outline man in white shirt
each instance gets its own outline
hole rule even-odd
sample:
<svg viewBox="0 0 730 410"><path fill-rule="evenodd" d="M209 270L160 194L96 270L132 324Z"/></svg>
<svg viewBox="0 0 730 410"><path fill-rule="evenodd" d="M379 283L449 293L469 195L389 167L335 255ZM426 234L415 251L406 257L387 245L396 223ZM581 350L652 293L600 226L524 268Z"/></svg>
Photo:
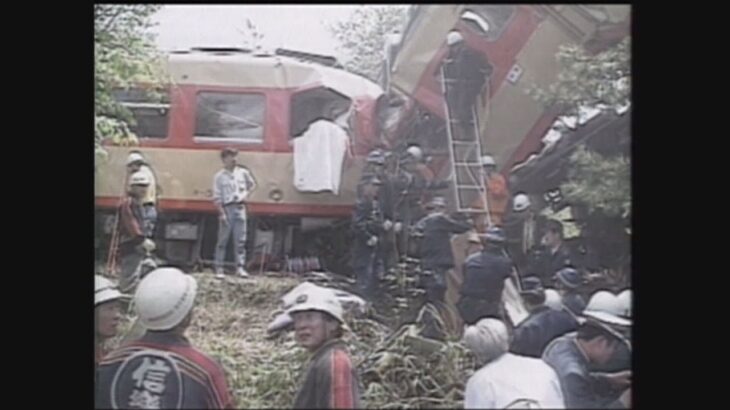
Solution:
<svg viewBox="0 0 730 410"><path fill-rule="evenodd" d="M483 366L467 381L464 404L464 408L509 408L528 405L532 408L565 408L559 379L555 371L542 360L508 353L509 337L506 326L499 319L486 318L466 328L463 338L464 344L474 352L478 362Z"/></svg>
<svg viewBox="0 0 730 410"><path fill-rule="evenodd" d="M224 167L215 175L213 183L213 200L219 212L219 224L218 239L216 247L214 261L216 277L223 278L223 262L229 238L233 234L237 274L242 277L250 277L245 269L246 255L247 215L244 201L257 186L255 179L249 170L236 162L237 151L231 148L226 148L221 153L221 157Z"/></svg>

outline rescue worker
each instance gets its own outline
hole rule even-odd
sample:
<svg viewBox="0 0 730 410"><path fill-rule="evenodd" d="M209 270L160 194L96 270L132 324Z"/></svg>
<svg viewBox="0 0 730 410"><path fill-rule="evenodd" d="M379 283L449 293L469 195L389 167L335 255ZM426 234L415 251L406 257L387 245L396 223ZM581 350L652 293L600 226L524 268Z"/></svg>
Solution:
<svg viewBox="0 0 730 410"><path fill-rule="evenodd" d="M449 181L437 181L433 172L425 165L423 151L419 146L411 145L406 150L401 161L402 167L399 167L393 180L395 201L394 208L396 221L402 222L402 226L405 228L399 238L398 248L401 254L410 253L409 237L406 231L424 216L422 205L426 195L431 196L430 192L438 191L449 187Z"/></svg>
<svg viewBox="0 0 730 410"><path fill-rule="evenodd" d="M104 348L105 342L117 335L118 327L121 317L121 310L120 301L123 296L118 290L115 284L108 279L99 275L95 275L95 295L94 299L95 309L95 361L96 365L107 353Z"/></svg>
<svg viewBox="0 0 730 410"><path fill-rule="evenodd" d="M625 317L625 309L621 299L609 291L602 290L596 292L591 296L590 300L583 313L585 317L596 319L606 323L611 326L625 338L626 342L619 345L609 361L605 363L593 364L590 367L592 372L609 373L622 371L631 369L631 357L630 340L631 320ZM604 386L604 394L610 395L611 391Z"/></svg>
<svg viewBox="0 0 730 410"><path fill-rule="evenodd" d="M416 229L421 232L423 236L420 247L420 254L422 273L428 301L443 302L446 290L446 278L447 272L454 268L454 259L451 246L451 237L455 234L465 233L473 227L470 220L457 220L446 214L447 205L444 197L434 197L427 207L428 215L419 221L416 225Z"/></svg>
<svg viewBox="0 0 730 410"><path fill-rule="evenodd" d="M581 315L586 306L586 303L583 297L578 293L578 289L582 283L582 278L579 272L572 268L568 267L562 269L557 272L555 277L556 285L556 289L559 293L561 295L562 303L572 311L575 315Z"/></svg>
<svg viewBox="0 0 730 410"><path fill-rule="evenodd" d="M130 151L127 161L127 169L128 183L131 175L140 172L146 175L150 182L145 195L142 200L143 210L143 218L144 222L143 229L147 238L153 238L157 224L158 214L156 207L158 198L158 192L157 179L153 170L139 150Z"/></svg>
<svg viewBox="0 0 730 410"><path fill-rule="evenodd" d="M147 190L151 182L146 174L141 172L131 175L128 194L119 207L120 225L120 240L118 248L120 259L120 279L119 286L122 292L128 292L135 286L141 275L141 266L146 254L153 251L155 247L154 242L145 236L144 227L144 216L143 201L146 196Z"/></svg>
<svg viewBox="0 0 730 410"><path fill-rule="evenodd" d="M449 86L447 90L447 98L451 118L458 123L455 139L470 139L460 135L469 135L474 133L474 121L472 113L472 108L476 102L476 97L481 93L493 70L491 66L483 55L468 48L461 33L454 29L447 36L448 53L443 63L444 75Z"/></svg>
<svg viewBox="0 0 730 410"><path fill-rule="evenodd" d="M483 155L480 160L482 166L484 183L487 193L487 206L485 206L483 197L481 196L472 203L471 207L477 209L488 209L490 219L492 225L499 226L503 226L503 218L510 199L510 195L505 178L496 171L496 163L493 157L489 155ZM484 232L488 224L486 213L480 213L476 219L476 227L478 232Z"/></svg>
<svg viewBox="0 0 730 410"><path fill-rule="evenodd" d="M247 215L245 201L256 188L257 184L251 172L245 167L238 164L236 159L237 151L231 148L225 148L221 153L221 157L224 167L216 173L213 182L213 201L218 209L219 219L218 239L216 245L214 265L216 278L224 278L223 264L229 240L232 234L234 246L237 275L244 277L250 276L245 269L246 259Z"/></svg>
<svg viewBox="0 0 730 410"><path fill-rule="evenodd" d="M379 279L383 272L383 253L379 238L381 234L392 228L392 222L384 220L378 199L378 194L382 181L374 174L364 176L358 189L358 197L355 207L352 226L354 234L353 253L353 270L355 271L358 289L362 296L369 298L373 296L378 284Z"/></svg>
<svg viewBox="0 0 730 410"><path fill-rule="evenodd" d="M464 342L474 353L480 367L467 381L464 396L464 408L489 408L494 409L503 408L565 408L563 396L558 376L555 371L542 360L518 355L508 352L509 336L506 326L502 321L490 318L478 320L476 325L467 327L463 337ZM532 404L525 407L519 404Z"/></svg>
<svg viewBox="0 0 730 410"><path fill-rule="evenodd" d="M294 321L295 338L298 344L312 354L305 372L303 385L299 388L293 404L294 409L330 409L341 408L348 409L360 407L359 378L342 339L344 331L343 309L339 301L330 289L315 289L297 297L294 304L287 312Z"/></svg>
<svg viewBox="0 0 730 410"><path fill-rule="evenodd" d="M521 296L530 315L514 329L512 342L510 348L512 353L530 357L541 358L544 348L555 338L577 330L579 324L577 319L570 313L563 309L552 309L545 305L546 295L539 278L535 276L523 277Z"/></svg>
<svg viewBox="0 0 730 410"><path fill-rule="evenodd" d="M166 267L157 269L142 279L134 296L135 309L146 331L142 338L113 351L102 360L97 369L97 383L96 408L167 408L171 409L194 408L221 409L235 407L223 370L214 360L191 345L185 334L192 320L193 307L197 291L197 282L193 277L173 268Z"/></svg>
<svg viewBox="0 0 730 410"><path fill-rule="evenodd" d="M541 240L541 246L533 251L528 264L528 270L538 275L542 279L544 287L549 285L551 280L558 271L566 267L572 266L571 255L563 241L564 235L564 229L561 222L554 220L548 220L546 226L546 230Z"/></svg>
<svg viewBox="0 0 730 410"><path fill-rule="evenodd" d="M373 174L380 178L381 184L378 194L378 201L385 221L389 221L393 222L393 229L388 231L380 238L383 255L384 270L388 271L395 266L398 260L396 249L396 235L401 232L402 226L401 222L395 222L394 202L395 186L391 176L387 168L387 161L391 159L387 153L379 149L375 149L369 153L366 161L367 164L363 172L363 178Z"/></svg>
<svg viewBox="0 0 730 410"><path fill-rule="evenodd" d="M485 317L502 318L502 295L505 280L511 276L514 271L512 262L505 254L503 247L505 238L501 229L497 227L490 227L482 237L485 246L481 252L470 255L464 263L464 281L460 290L461 297L457 305L460 315L466 324L474 324L480 319Z"/></svg>
<svg viewBox="0 0 730 410"><path fill-rule="evenodd" d="M535 222L535 216L530 199L525 193L518 193L513 197L513 201L512 211L504 219L504 228L506 239L506 247L519 272L523 272L527 265L527 252L534 244L533 237Z"/></svg>
<svg viewBox="0 0 730 410"><path fill-rule="evenodd" d="M581 325L576 333L571 333L558 338L551 342L546 348L542 356L543 360L553 368L559 376L566 408L630 408L630 390L631 370L597 377L590 373L590 366L596 364L605 364L610 360L619 345L626 342L620 333L598 320L590 318ZM609 384L622 391L619 398L607 397L597 393L597 387L601 384Z"/></svg>

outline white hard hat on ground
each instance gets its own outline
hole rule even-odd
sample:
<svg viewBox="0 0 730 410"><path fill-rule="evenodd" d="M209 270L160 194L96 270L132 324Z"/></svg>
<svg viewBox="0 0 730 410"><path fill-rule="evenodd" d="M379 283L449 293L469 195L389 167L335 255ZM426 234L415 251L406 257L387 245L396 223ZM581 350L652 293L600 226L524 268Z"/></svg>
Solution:
<svg viewBox="0 0 730 410"><path fill-rule="evenodd" d="M192 308L197 292L197 281L192 277L175 268L166 267L157 269L151 272L141 280L134 296L135 305L141 324L146 328L152 330L167 330L176 326L185 318Z"/></svg>
<svg viewBox="0 0 730 410"><path fill-rule="evenodd" d="M447 45L453 45L460 42L464 41L464 39L460 32L454 30L454 31L449 32L447 35Z"/></svg>
<svg viewBox="0 0 730 410"><path fill-rule="evenodd" d="M336 319L342 324L344 324L343 309L341 304L335 294L331 289L316 289L300 294L296 299L294 303L286 312L290 315L297 312L308 311L318 311L328 313Z"/></svg>
<svg viewBox="0 0 730 410"><path fill-rule="evenodd" d="M130 153L127 159L126 165L129 165L136 162L143 162L145 161L144 157L140 154L135 152L131 153Z"/></svg>
<svg viewBox="0 0 730 410"><path fill-rule="evenodd" d="M489 155L485 155L483 156L482 156L480 161L482 166L486 166L490 165L492 166L496 166L496 163L493 157Z"/></svg>
<svg viewBox="0 0 730 410"><path fill-rule="evenodd" d="M148 176L145 172L138 171L131 176L129 184L132 185L137 185L148 186L151 182L149 177Z"/></svg>
<svg viewBox="0 0 730 410"><path fill-rule="evenodd" d="M104 277L99 275L95 275L95 306L99 305L103 303L122 298L124 295L120 292L118 290L117 286L113 282L108 279Z"/></svg>
<svg viewBox="0 0 730 410"><path fill-rule="evenodd" d="M513 210L517 212L519 212L523 211L528 208L531 204L529 198L526 194L522 193L519 193L515 195L513 203Z"/></svg>
<svg viewBox="0 0 730 410"><path fill-rule="evenodd" d="M627 326L631 325L632 322L622 317L622 312L621 305L616 295L607 291L598 291L592 295L583 313L584 316L593 318L612 325Z"/></svg>

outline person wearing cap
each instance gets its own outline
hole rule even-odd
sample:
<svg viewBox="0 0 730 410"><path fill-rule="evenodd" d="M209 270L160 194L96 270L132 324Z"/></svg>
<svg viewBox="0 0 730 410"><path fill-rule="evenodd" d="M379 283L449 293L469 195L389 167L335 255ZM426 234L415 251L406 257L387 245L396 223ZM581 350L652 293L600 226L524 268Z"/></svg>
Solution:
<svg viewBox="0 0 730 410"><path fill-rule="evenodd" d="M342 338L344 328L343 309L334 292L329 289L315 289L297 297L293 305L286 311L294 321L295 340L312 355L306 369L303 383L296 394L293 407L300 409L311 409L360 408L359 378Z"/></svg>
<svg viewBox="0 0 730 410"><path fill-rule="evenodd" d="M545 347L555 338L574 331L578 329L578 321L573 315L563 309L552 309L546 305L546 292L539 278L535 276L523 277L521 296L530 315L514 329L513 338L510 348L511 352L525 356L540 358Z"/></svg>
<svg viewBox="0 0 730 410"><path fill-rule="evenodd" d="M558 271L555 276L556 289L561 296L562 302L574 315L581 315L586 306L586 303L583 297L577 292L582 283L582 275L575 269L568 267Z"/></svg>
<svg viewBox="0 0 730 410"><path fill-rule="evenodd" d="M579 327L577 332L568 334L555 339L546 347L542 357L544 361L554 369L559 376L566 408L630 408L630 393L631 371L603 375L599 377L591 373L591 366L604 364L610 361L616 350L621 344L626 342L622 335L605 322L589 317ZM609 384L623 393L609 397L599 393L601 384Z"/></svg>
<svg viewBox="0 0 730 410"><path fill-rule="evenodd" d="M373 296L383 269L383 251L380 238L384 232L392 229L392 222L384 220L378 197L380 187L382 182L377 175L370 174L363 177L358 187L358 196L355 206L352 222L352 228L354 235L352 262L353 269L356 275L357 285L359 291L363 297L369 298Z"/></svg>
<svg viewBox="0 0 730 410"><path fill-rule="evenodd" d="M483 174L483 180L486 191L487 206L485 206L483 195L476 199L471 205L472 208L488 210L492 225L502 226L505 213L510 199L510 195L505 178L496 171L497 167L495 160L491 155L485 155L480 158ZM478 232L484 232L487 225L487 220L486 213L481 213L475 220Z"/></svg>
<svg viewBox="0 0 730 410"><path fill-rule="evenodd" d="M543 281L544 286L548 286L557 272L562 269L573 265L571 254L563 240L564 236L564 228L562 223L556 220L547 220L545 232L541 240L541 247L533 249L529 258L528 270L537 274Z"/></svg>
<svg viewBox="0 0 730 410"><path fill-rule="evenodd" d="M390 221L393 225L393 229L388 230L379 238L382 245L384 269L387 271L394 267L397 262L397 258L395 250L396 242L396 236L402 231L402 223L395 219L394 201L393 201L396 189L393 178L389 171L394 163L392 156L388 153L380 149L375 149L368 154L366 161L367 164L361 177L361 181L367 178L371 175L376 175L381 182L378 194L378 201L383 215L384 221Z"/></svg>
<svg viewBox="0 0 730 410"><path fill-rule="evenodd" d="M536 215L529 197L526 193L520 192L515 194L512 200L512 211L506 214L503 220L503 226L507 240L506 246L510 255L518 269L522 273L527 266L527 255L528 251L534 244L534 231Z"/></svg>
<svg viewBox="0 0 730 410"><path fill-rule="evenodd" d="M466 327L462 341L475 354L479 368L467 381L464 396L464 408L566 408L558 376L553 369L540 359L518 355L508 351L509 339L507 328L502 321L491 318L480 319L475 325ZM519 404L531 404L531 406L519 406Z"/></svg>
<svg viewBox="0 0 730 410"><path fill-rule="evenodd" d="M95 363L98 363L106 354L104 347L105 342L117 335L118 327L121 317L120 299L124 296L118 290L115 284L108 279L99 275L95 275L95 359Z"/></svg>
<svg viewBox="0 0 730 410"><path fill-rule="evenodd" d="M475 324L479 319L487 317L500 318L502 314L501 303L505 280L514 274L513 263L505 253L503 246L505 239L502 230L497 227L489 227L485 234L481 235L484 245L482 251L469 255L464 264L464 281L460 290L460 299L457 305L460 315L466 324Z"/></svg>
<svg viewBox="0 0 730 410"><path fill-rule="evenodd" d="M192 313L197 291L197 283L194 278L174 268L165 267L156 269L142 279L134 295L134 305L140 320L147 332L139 339L109 353L100 363L97 369L96 408L166 408L170 409L199 408L215 409L236 408L222 367L209 356L193 347L184 334L192 321Z"/></svg>
<svg viewBox="0 0 730 410"><path fill-rule="evenodd" d="M617 296L610 292L605 290L599 290L592 295L582 314L586 317L602 321L613 327L617 331L626 339L627 343L621 343L612 356L610 360L605 363L595 364L590 365L591 371L599 373L612 373L629 370L631 369L631 355L630 342L631 318L627 317L624 303L621 297L621 295ZM604 386L604 394L612 394L611 389L605 388L610 386Z"/></svg>
<svg viewBox="0 0 730 410"><path fill-rule="evenodd" d="M472 108L476 102L476 97L481 94L492 72L492 67L482 53L474 51L467 47L462 33L453 29L447 36L448 53L443 64L443 69L445 78L450 87L447 88L447 98L451 118L458 121L458 132L467 135L473 134L474 128L472 113ZM462 137L455 135L455 139L470 139L467 137Z"/></svg>
<svg viewBox="0 0 730 410"><path fill-rule="evenodd" d="M128 194L119 206L120 228L120 239L117 251L120 259L120 277L119 286L124 293L131 290L139 279L141 266L146 254L154 250L155 246L154 242L145 235L145 212L143 206L143 202L151 182L146 173L138 172L130 176Z"/></svg>
<svg viewBox="0 0 730 410"><path fill-rule="evenodd" d="M256 181L250 171L244 166L237 164L237 151L231 148L226 148L220 152L224 168L217 172L213 181L213 199L219 214L219 224L218 235L214 258L214 266L216 277L224 278L223 264L230 237L233 236L237 274L242 277L250 277L245 269L246 259L247 215L245 201L257 187Z"/></svg>
<svg viewBox="0 0 730 410"><path fill-rule="evenodd" d="M158 218L157 206L158 196L158 192L157 179L154 171L151 166L144 157L140 151L134 150L129 153L126 164L127 168L127 184L129 185L131 176L136 173L144 173L150 181L145 195L142 200L144 215L144 230L146 238L153 238Z"/></svg>
<svg viewBox="0 0 730 410"><path fill-rule="evenodd" d="M400 163L402 166L398 167L397 172L393 179L395 203L394 207L396 219L402 223L404 228L412 228L416 222L425 217L423 206L435 192L448 188L450 185L450 181L437 180L434 173L425 163L424 152L418 145L409 145L402 155ZM401 253L406 253L408 249L408 241L409 237L404 230L399 239L399 248Z"/></svg>
<svg viewBox="0 0 730 410"><path fill-rule="evenodd" d="M446 213L447 206L446 201L443 197L434 197L427 206L428 215L416 223L415 229L423 234L420 249L421 268L425 284L427 298L431 301L443 302L446 290L446 274L455 267L451 244L452 235L466 232L473 228L471 220L456 220Z"/></svg>

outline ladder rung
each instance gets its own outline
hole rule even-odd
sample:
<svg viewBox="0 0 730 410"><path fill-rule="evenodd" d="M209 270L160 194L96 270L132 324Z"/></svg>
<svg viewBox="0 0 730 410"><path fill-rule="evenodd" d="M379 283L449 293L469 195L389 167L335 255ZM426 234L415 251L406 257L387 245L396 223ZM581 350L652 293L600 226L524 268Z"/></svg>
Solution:
<svg viewBox="0 0 730 410"><path fill-rule="evenodd" d="M451 144L469 145L478 145L476 141L465 141L455 140L451 142L453 143Z"/></svg>
<svg viewBox="0 0 730 410"><path fill-rule="evenodd" d="M470 166L481 167L481 164L478 162L457 162L453 164L456 166Z"/></svg>

